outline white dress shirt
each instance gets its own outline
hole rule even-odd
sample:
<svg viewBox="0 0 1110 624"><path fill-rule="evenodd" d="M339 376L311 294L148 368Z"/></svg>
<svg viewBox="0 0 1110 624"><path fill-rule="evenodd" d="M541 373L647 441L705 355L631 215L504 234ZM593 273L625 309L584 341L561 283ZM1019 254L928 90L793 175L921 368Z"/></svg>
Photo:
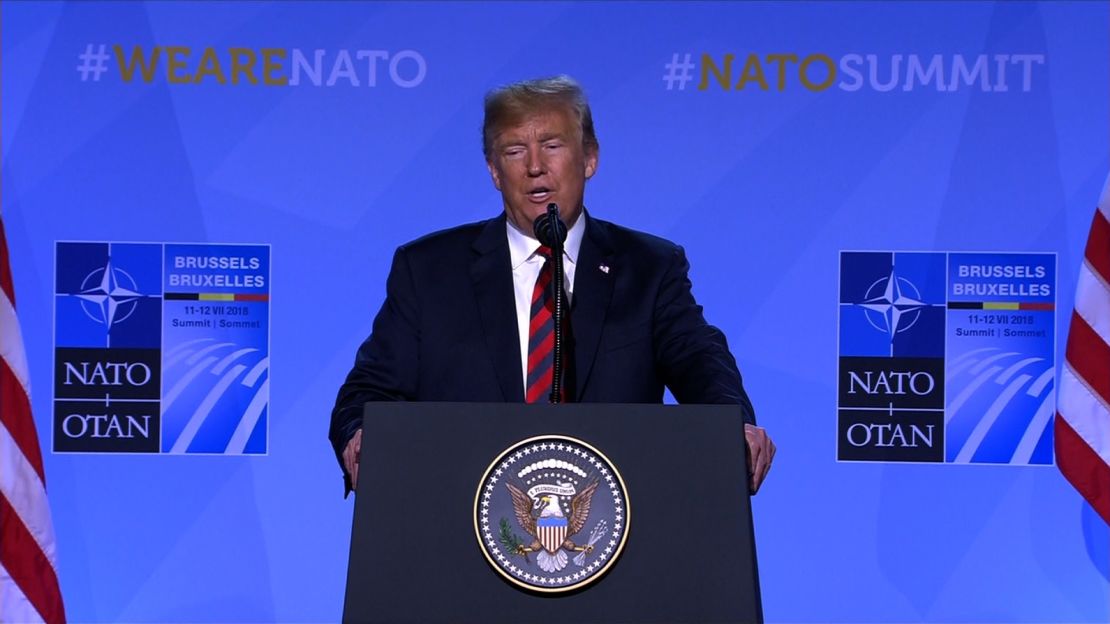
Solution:
<svg viewBox="0 0 1110 624"><path fill-rule="evenodd" d="M526 235L517 228L510 219L506 219L506 227L511 259L520 346L522 379L525 392L527 392L527 370L532 297L536 282L544 262L544 257L536 253L541 245L538 240ZM573 297L575 268L585 228L586 216L584 210L568 231L564 246L564 286L569 304Z"/></svg>

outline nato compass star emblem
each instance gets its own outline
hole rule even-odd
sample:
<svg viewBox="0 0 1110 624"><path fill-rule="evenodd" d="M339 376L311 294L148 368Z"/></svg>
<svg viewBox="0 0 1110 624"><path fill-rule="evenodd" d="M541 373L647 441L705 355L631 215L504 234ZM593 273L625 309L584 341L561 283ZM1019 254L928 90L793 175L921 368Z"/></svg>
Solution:
<svg viewBox="0 0 1110 624"><path fill-rule="evenodd" d="M105 266L94 270L87 275L82 283L80 292L73 295L81 300L81 306L86 315L95 322L105 325L110 329L113 325L124 322L134 311L138 300L149 296L138 292L138 286L132 276L124 270L113 266L110 257Z"/></svg>
<svg viewBox="0 0 1110 624"><path fill-rule="evenodd" d="M493 462L480 482L475 502L475 524L478 540L489 563L504 577L518 586L541 592L562 592L585 586L598 578L614 563L624 546L629 524L629 507L624 483L613 464L595 448L575 438L551 435L524 440L506 450Z"/></svg>
<svg viewBox="0 0 1110 624"><path fill-rule="evenodd" d="M897 333L907 331L918 321L921 309L927 307L915 285L908 280L897 275L893 267L890 275L875 281L868 289L863 302L857 304L864 309L866 318L873 328L889 335L892 342Z"/></svg>

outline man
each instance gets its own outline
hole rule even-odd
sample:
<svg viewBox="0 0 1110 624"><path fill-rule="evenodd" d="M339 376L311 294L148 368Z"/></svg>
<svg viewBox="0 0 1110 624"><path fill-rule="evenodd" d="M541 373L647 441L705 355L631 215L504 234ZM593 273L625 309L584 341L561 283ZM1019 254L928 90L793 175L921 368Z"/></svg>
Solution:
<svg viewBox="0 0 1110 624"><path fill-rule="evenodd" d="M756 492L769 470L776 449L764 430L754 425L754 414L722 332L707 324L691 293L685 251L671 242L593 218L583 210L584 187L598 167L599 146L585 95L575 81L565 76L517 83L490 92L486 97L482 147L493 183L503 196L504 214L496 218L432 234L398 248L388 280L386 299L336 400L329 435L345 475L348 492L357 483L363 406L368 401L418 400L423 401L514 402L545 400L552 383L550 342L542 340L554 323L544 314L552 268L533 233L533 222L554 202L569 229L564 250L565 289L570 301L566 386L567 399L581 402L660 403L665 385L683 403L734 404L744 413L751 491Z"/></svg>

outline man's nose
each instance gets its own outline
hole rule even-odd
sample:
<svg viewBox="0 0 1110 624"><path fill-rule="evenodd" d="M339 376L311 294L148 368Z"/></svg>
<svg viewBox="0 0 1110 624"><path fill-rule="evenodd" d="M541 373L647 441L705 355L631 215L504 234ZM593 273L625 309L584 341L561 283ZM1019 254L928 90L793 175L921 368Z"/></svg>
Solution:
<svg viewBox="0 0 1110 624"><path fill-rule="evenodd" d="M530 148L528 151L527 169L530 176L538 176L542 174L546 171L546 164L544 163L541 150L537 148Z"/></svg>

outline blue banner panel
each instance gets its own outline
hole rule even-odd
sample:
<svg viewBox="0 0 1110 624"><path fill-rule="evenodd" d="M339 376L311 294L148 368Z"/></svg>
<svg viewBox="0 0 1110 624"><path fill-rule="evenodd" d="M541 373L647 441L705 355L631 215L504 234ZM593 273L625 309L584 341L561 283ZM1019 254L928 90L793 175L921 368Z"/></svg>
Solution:
<svg viewBox="0 0 1110 624"><path fill-rule="evenodd" d="M838 459L1031 465L1053 463L1052 424L1054 409L1056 256L1050 253L842 252L841 259Z"/></svg>
<svg viewBox="0 0 1110 624"><path fill-rule="evenodd" d="M58 242L56 250L56 295L54 452L118 452L235 454L266 454L269 395L269 246L246 245Z"/></svg>
<svg viewBox="0 0 1110 624"><path fill-rule="evenodd" d="M162 413L164 425L161 451L168 453L265 454L267 450L267 415L269 404L269 247L257 245L165 245L165 309Z"/></svg>
<svg viewBox="0 0 1110 624"><path fill-rule="evenodd" d="M945 304L944 299L945 253L872 252L845 252L841 256L839 414L838 459L942 462L944 445L943 406L945 388L944 361Z"/></svg>
<svg viewBox="0 0 1110 624"><path fill-rule="evenodd" d="M161 246L148 244L61 242L56 244L54 386L53 451L58 452L157 452L161 420L159 407L162 294L160 280Z"/></svg>
<svg viewBox="0 0 1110 624"><path fill-rule="evenodd" d="M1011 253L965 254L952 253L949 258L948 398L946 416L948 423L947 462L962 463L1053 464L1052 421L1055 410L1056 296L1056 255Z"/></svg>

